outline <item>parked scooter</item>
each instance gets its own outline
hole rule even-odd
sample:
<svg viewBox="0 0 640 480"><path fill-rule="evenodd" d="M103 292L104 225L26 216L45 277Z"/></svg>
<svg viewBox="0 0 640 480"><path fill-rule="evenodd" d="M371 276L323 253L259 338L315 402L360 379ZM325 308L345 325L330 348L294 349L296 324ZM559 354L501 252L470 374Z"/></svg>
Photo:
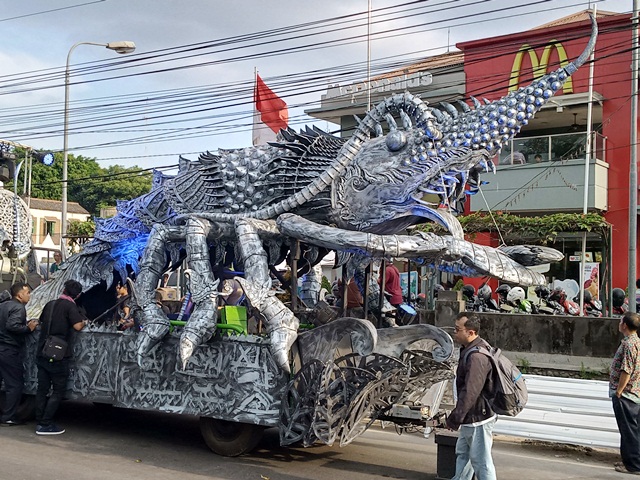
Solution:
<svg viewBox="0 0 640 480"><path fill-rule="evenodd" d="M537 286L534 291L539 300L537 307L538 313L542 314L555 315L561 315L565 314L565 308L556 301L549 298L551 293L547 286Z"/></svg>
<svg viewBox="0 0 640 480"><path fill-rule="evenodd" d="M621 316L625 314L628 310L628 305L624 289L618 288L614 288L612 291L612 301L613 309L612 316Z"/></svg>
<svg viewBox="0 0 640 480"><path fill-rule="evenodd" d="M603 317L603 312L602 303L598 300L593 298L591 292L585 289L584 294L583 302L584 301L583 307L584 315L594 317Z"/></svg>
<svg viewBox="0 0 640 480"><path fill-rule="evenodd" d="M498 304L500 311L509 312L513 311L513 306L509 305L507 301L507 296L512 287L506 284L502 284L496 289L496 293L498 297Z"/></svg>
<svg viewBox="0 0 640 480"><path fill-rule="evenodd" d="M477 296L476 311L483 312L496 312L501 311L496 301L492 297L492 288L486 284L481 287L478 290Z"/></svg>
<svg viewBox="0 0 640 480"><path fill-rule="evenodd" d="M477 298L475 294L475 287L469 284L465 284L461 290L463 295L463 299L466 303L466 308L465 306L466 311L476 311Z"/></svg>
<svg viewBox="0 0 640 480"><path fill-rule="evenodd" d="M507 304L513 307L512 313L526 313L530 314L533 313L533 306L531 302L525 298L525 290L521 287L518 286L511 288L507 295Z"/></svg>
<svg viewBox="0 0 640 480"><path fill-rule="evenodd" d="M565 290L561 287L557 287L550 293L549 300L557 302L563 309L565 314L577 316L580 312L580 308L578 304L567 298Z"/></svg>

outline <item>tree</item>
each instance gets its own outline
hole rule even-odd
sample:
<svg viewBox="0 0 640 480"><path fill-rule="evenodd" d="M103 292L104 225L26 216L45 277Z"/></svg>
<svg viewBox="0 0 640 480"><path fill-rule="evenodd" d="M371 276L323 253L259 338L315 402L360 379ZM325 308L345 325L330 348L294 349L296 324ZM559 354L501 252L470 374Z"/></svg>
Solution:
<svg viewBox="0 0 640 480"><path fill-rule="evenodd" d="M80 246L93 237L95 233L95 223L90 220L83 222L76 220L70 220L69 222L67 234L69 238L69 244L74 251L76 246Z"/></svg>
<svg viewBox="0 0 640 480"><path fill-rule="evenodd" d="M128 168L118 165L112 165L105 169L101 168L100 173L93 178L89 177L82 177L69 174L69 178L78 179L69 182L69 197L80 203L88 210L94 214L99 214L100 207L115 206L118 200L129 200L149 192L152 181L152 176L150 172L141 173L140 168L136 166Z"/></svg>
<svg viewBox="0 0 640 480"><path fill-rule="evenodd" d="M151 188L152 176L150 172L140 172L140 168L136 166L127 168L119 165L115 165L104 168L99 165L96 159L80 156L68 155L68 200L77 202L94 215L98 215L101 207L116 206L117 200L129 200L148 192ZM63 156L62 152L56 152L53 165L46 166L36 161L33 162L32 183L31 196L37 198L60 200L62 193L61 185ZM24 176L22 172L18 180L18 193L23 191ZM18 158L24 158L24 152L17 150ZM11 183L5 188L13 188Z"/></svg>

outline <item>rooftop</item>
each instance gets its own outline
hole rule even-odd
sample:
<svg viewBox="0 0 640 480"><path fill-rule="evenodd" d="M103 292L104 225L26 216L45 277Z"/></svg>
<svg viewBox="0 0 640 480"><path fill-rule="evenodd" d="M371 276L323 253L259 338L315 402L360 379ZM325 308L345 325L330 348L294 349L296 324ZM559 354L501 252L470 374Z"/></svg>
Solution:
<svg viewBox="0 0 640 480"><path fill-rule="evenodd" d="M45 199L35 198L32 197L29 204L31 209L47 210L52 211L56 211L58 212L62 210L62 202L58 200ZM89 212L77 202L67 202L67 209L68 213L91 215Z"/></svg>
<svg viewBox="0 0 640 480"><path fill-rule="evenodd" d="M591 10L583 10L552 21L535 27L529 30L536 30L558 26L564 25L576 22L588 21L590 17ZM597 11L596 18L597 19L603 18L611 16L622 15L618 12L602 11Z"/></svg>
<svg viewBox="0 0 640 480"><path fill-rule="evenodd" d="M460 65L464 63L464 53L460 51L454 51L432 56L420 61L403 67L399 69L376 76L371 80L377 80L385 78L391 78L399 75L400 74L409 74L424 71L430 69L442 68L456 65Z"/></svg>

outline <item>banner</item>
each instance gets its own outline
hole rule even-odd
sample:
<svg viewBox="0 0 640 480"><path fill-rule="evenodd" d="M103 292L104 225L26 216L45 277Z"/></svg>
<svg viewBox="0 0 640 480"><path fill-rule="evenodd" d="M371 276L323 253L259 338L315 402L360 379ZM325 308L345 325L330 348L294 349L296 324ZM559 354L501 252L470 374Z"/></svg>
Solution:
<svg viewBox="0 0 640 480"><path fill-rule="evenodd" d="M589 291L591 294L593 299L599 299L599 263L584 263L584 276L585 282L583 287L585 291Z"/></svg>

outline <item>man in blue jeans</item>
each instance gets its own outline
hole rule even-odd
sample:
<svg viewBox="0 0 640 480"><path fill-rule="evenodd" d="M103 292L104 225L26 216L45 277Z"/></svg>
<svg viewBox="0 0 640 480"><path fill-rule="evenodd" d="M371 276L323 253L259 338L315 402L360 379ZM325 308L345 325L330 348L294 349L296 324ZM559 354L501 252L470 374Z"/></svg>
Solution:
<svg viewBox="0 0 640 480"><path fill-rule="evenodd" d="M456 373L456 383L457 399L456 406L447 419L447 427L453 430L459 430L459 436L456 445L456 474L452 480L471 480L475 474L477 480L496 480L496 473L491 454L493 440L492 433L497 417L486 400L493 388L492 366L488 356L476 351L476 347L490 349L489 344L478 335L480 330L480 320L475 314L468 317L466 313L460 313L455 320L454 338L461 346L460 359Z"/></svg>
<svg viewBox="0 0 640 480"><path fill-rule="evenodd" d="M79 311L75 301L83 291L80 283L74 280L69 280L64 283L63 293L58 299L48 302L45 306L40 317L41 333L37 351L38 383L36 394L36 435L59 435L66 431L54 423L54 416L65 394L67 381L69 374L69 361L72 352L71 341L71 335L73 331L80 331L85 325L85 320ZM67 340L68 347L63 359L59 361L52 361L43 356L42 351L48 334ZM52 394L47 397L51 388Z"/></svg>
<svg viewBox="0 0 640 480"><path fill-rule="evenodd" d="M612 400L613 408L621 439L620 448L622 462L618 462L615 466L616 471L640 476L640 343L640 339L637 333L640 326L640 316L635 313L628 312L620 319L618 330L624 336L613 358L610 370L610 378L609 393Z"/></svg>

